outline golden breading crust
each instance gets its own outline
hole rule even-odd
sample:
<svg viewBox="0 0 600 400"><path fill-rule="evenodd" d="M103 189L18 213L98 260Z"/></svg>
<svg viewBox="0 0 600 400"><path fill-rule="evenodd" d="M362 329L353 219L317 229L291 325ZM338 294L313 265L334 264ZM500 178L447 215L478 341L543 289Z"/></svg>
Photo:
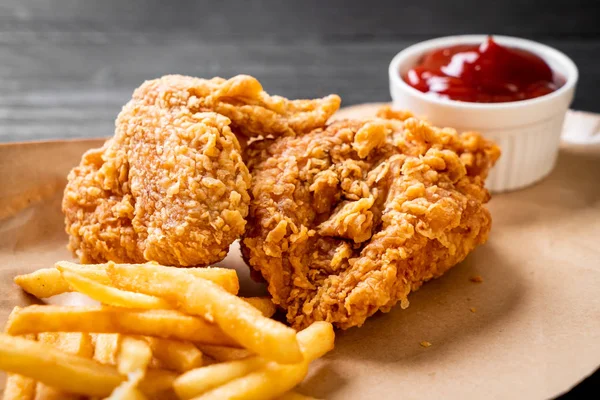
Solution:
<svg viewBox="0 0 600 400"><path fill-rule="evenodd" d="M70 236L69 247L83 263L114 262L141 262L153 260L165 265L184 266L207 265L224 258L231 243L244 232L249 200L248 190L251 178L241 156L239 143L229 127L230 119L215 113L193 113L184 107L167 108L145 105L133 100L125 106L117 119L115 136L100 149L91 150L84 154L80 165L69 174L63 201L67 232Z"/></svg>
<svg viewBox="0 0 600 400"><path fill-rule="evenodd" d="M232 122L231 127L234 132L246 137L292 135L308 132L316 128L323 127L328 119L338 110L341 100L338 95L330 95L321 99L299 100L291 100L278 96L271 96L264 91L259 81L253 77L245 75L239 75L227 80L220 78L214 78L209 80L179 75L168 75L154 80L146 81L133 93L133 99L143 103L157 105L161 107L182 106L194 111L213 111L228 117Z"/></svg>
<svg viewBox="0 0 600 400"><path fill-rule="evenodd" d="M408 292L418 289L423 282L440 275L465 258L470 251L486 241L491 224L490 214L483 205L489 198L483 179L500 154L497 147L474 133L458 134L455 130L434 128L414 117L404 120L340 121L300 137L283 137L251 144L247 153L248 166L253 176L248 229L243 240L242 252L249 265L266 279L274 302L287 310L288 321L298 330L317 320L326 320L342 328L362 325L367 317L379 310L386 312L399 301L406 308Z"/></svg>

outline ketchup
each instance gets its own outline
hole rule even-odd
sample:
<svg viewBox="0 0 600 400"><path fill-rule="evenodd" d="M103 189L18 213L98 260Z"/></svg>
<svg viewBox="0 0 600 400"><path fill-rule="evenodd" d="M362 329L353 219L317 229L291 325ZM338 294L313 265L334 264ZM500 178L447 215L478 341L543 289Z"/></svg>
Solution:
<svg viewBox="0 0 600 400"><path fill-rule="evenodd" d="M542 58L525 50L501 46L494 41L491 36L482 45L459 45L435 50L425 55L417 66L411 69L403 78L409 85L425 93L433 93L440 97L467 102L490 103L519 101L543 96L557 90L565 83L555 77L552 70Z"/></svg>

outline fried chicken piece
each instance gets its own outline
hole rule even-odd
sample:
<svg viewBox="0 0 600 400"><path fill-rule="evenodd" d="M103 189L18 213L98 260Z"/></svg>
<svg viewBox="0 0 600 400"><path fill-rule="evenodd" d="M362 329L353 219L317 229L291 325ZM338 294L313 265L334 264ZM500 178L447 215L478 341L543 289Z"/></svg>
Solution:
<svg viewBox="0 0 600 400"><path fill-rule="evenodd" d="M142 83L117 118L115 136L100 149L90 150L83 156L81 164L70 173L63 201L67 232L70 236L69 248L85 263L111 261L124 262L141 262L153 260L165 265L186 266L211 264L224 258L231 243L243 233L248 208L250 176L241 156L240 145L234 133L245 143L247 138L287 135L307 132L323 125L339 107L340 99L334 95L314 100L290 100L277 96L269 96L254 77L240 75L228 80L217 78L208 80L178 75L171 75Z"/></svg>
<svg viewBox="0 0 600 400"><path fill-rule="evenodd" d="M145 104L167 107L178 106L188 108L191 112L204 111L213 111L226 116L231 120L231 128L237 134L247 137L293 135L307 132L324 126L326 122L339 108L341 101L338 95L330 95L321 99L307 100L289 100L283 97L267 95L259 81L253 77L245 75L239 75L227 80L218 77L209 80L179 75L168 75L154 80L146 81L133 93L133 99Z"/></svg>
<svg viewBox="0 0 600 400"><path fill-rule="evenodd" d="M409 292L416 290L426 281L439 276L466 257L469 252L487 240L492 218L484 205L490 197L483 180L499 155L498 147L473 133L458 134L455 130L435 128L413 117L404 120L337 121L326 127L298 137L285 137L253 143L248 148L248 165L253 177L248 227L242 245L243 256L252 268L262 274L275 303L287 310L287 320L296 328L301 329L318 320L330 321L342 329L362 325L367 317L379 310L387 312L398 302L407 308Z"/></svg>
<svg viewBox="0 0 600 400"><path fill-rule="evenodd" d="M84 154L80 165L69 174L63 201L67 232L70 236L69 247L83 263L96 263L108 261L139 263L152 260L165 265L182 266L207 265L225 258L230 244L242 234L245 228L245 218L248 212L250 176L241 156L239 143L230 128L230 119L212 112L195 113L184 107L164 107L143 104L132 99L123 109L117 119L115 135L100 149L93 149Z"/></svg>

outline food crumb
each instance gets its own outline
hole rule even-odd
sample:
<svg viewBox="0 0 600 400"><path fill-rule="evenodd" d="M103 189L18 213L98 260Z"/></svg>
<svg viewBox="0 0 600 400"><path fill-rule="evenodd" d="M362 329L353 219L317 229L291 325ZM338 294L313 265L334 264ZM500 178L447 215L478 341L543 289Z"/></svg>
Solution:
<svg viewBox="0 0 600 400"><path fill-rule="evenodd" d="M470 310L473 314L474 313L477 311L475 307L471 307Z"/></svg>
<svg viewBox="0 0 600 400"><path fill-rule="evenodd" d="M479 275L475 275L477 276L472 276L470 279L470 281L475 283L479 283L483 282L483 278Z"/></svg>
<svg viewBox="0 0 600 400"><path fill-rule="evenodd" d="M423 341L419 344L423 347L426 348L431 346L432 345L430 342L426 341Z"/></svg>

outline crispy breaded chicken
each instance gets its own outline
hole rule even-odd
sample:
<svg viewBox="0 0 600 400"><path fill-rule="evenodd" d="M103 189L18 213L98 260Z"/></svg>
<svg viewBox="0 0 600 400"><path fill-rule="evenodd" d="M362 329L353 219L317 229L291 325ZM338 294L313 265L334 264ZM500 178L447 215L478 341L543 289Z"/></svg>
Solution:
<svg viewBox="0 0 600 400"><path fill-rule="evenodd" d="M63 201L67 232L70 236L69 247L84 264L109 261L123 262L144 262L150 260L177 266L206 265L223 259L231 243L243 233L248 208L250 176L241 158L239 143L229 127L230 119L215 113L191 113L185 108L168 109L154 106L141 105L133 101L126 105L118 118L115 136L106 142L103 148L91 150L84 154L81 164L69 173Z"/></svg>
<svg viewBox="0 0 600 400"><path fill-rule="evenodd" d="M111 261L122 262L141 262L153 260L165 265L183 266L208 265L224 258L232 242L241 236L245 228L249 199L250 176L241 156L240 145L236 137L295 135L322 126L341 104L338 95L315 100L290 100L276 96L269 96L254 77L240 75L228 80L217 78L209 80L177 75L170 75L143 83L133 94L132 98L117 118L115 134L101 149L90 150L83 156L81 164L70 172L63 202L67 232L70 236L69 247L83 263Z"/></svg>
<svg viewBox="0 0 600 400"><path fill-rule="evenodd" d="M248 166L253 176L248 226L242 245L243 256L251 267L265 278L274 302L287 310L287 320L296 328L301 329L318 320L329 321L342 328L363 325L365 319L379 310L386 312L399 301L403 307L408 306L408 294L420 287L423 282L439 276L466 257L469 252L486 241L491 225L490 214L484 205L490 197L483 180L499 155L498 147L473 133L458 134L455 130L434 128L424 122L403 114L401 120L339 121L300 137L283 137L251 144L247 153Z"/></svg>

